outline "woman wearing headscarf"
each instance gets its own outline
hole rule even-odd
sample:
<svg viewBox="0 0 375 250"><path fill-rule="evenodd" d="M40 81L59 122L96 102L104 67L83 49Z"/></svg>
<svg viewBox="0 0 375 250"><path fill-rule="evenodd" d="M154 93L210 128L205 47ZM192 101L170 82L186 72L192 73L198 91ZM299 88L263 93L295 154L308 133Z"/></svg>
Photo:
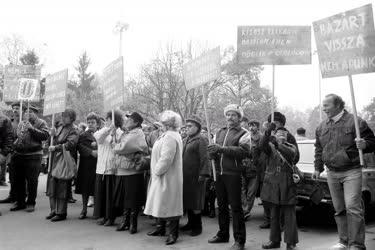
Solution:
<svg viewBox="0 0 375 250"><path fill-rule="evenodd" d="M93 134L96 132L100 124L100 119L98 115L94 113L90 113L86 118L87 124L87 130L81 133L79 137L77 148L80 155L80 158L75 190L76 194L81 194L83 206L80 214L79 219L85 219L87 215L87 207L89 196L94 196L95 186L95 176L97 160L97 145L96 140Z"/></svg>
<svg viewBox="0 0 375 250"><path fill-rule="evenodd" d="M296 147L292 144L287 142L288 132L285 128L276 128L276 124L272 123L267 127L264 136L260 139L259 149L265 153L266 157L266 167L261 194L261 199L271 205L271 220L270 241L262 246L263 249L269 249L280 248L281 236L281 231L280 222L283 217L285 222L284 229L284 240L287 245L286 249L289 250L295 249L298 242L298 230L296 220L296 212L295 210L297 190L296 184L301 178L294 173L293 166L293 162L298 152Z"/></svg>
<svg viewBox="0 0 375 250"><path fill-rule="evenodd" d="M205 199L206 179L210 174L209 170L207 149L208 143L208 139L201 134L201 119L195 115L186 120L186 130L187 136L183 141L183 205L184 209L187 213L188 221L185 226L181 227L181 231L191 231L190 236L196 236L202 234L202 227L201 212L204 208Z"/></svg>
<svg viewBox="0 0 375 250"><path fill-rule="evenodd" d="M172 111L164 111L160 116L160 121L163 126L163 133L156 141L153 147L151 157L151 182L148 194L144 213L159 219L159 223L157 229L147 234L150 236L163 236L166 232L166 224L168 224L169 234L165 244L172 245L177 241L178 235L178 229L179 219L183 214L183 181L182 158L183 145L181 137L178 131L182 123L180 115Z"/></svg>
<svg viewBox="0 0 375 250"><path fill-rule="evenodd" d="M144 171L139 169L139 164L142 164L142 159L148 152L148 146L141 126L143 119L141 115L136 112L134 112L128 116L125 122L125 131L121 136L119 140L114 147L116 165L115 197L115 206L119 208L123 208L123 218L116 231L122 231L129 230L130 234L135 234L137 231L137 222L138 214L145 201L144 182Z"/></svg>
<svg viewBox="0 0 375 250"><path fill-rule="evenodd" d="M76 119L76 112L71 109L66 109L62 114L62 125L57 128L57 130L54 128L51 129L51 136L53 136L53 145L48 148L51 153L51 169L48 176L47 191L47 196L49 196L51 212L46 218L54 222L65 220L67 216L67 207L69 196L69 191L71 187L71 179L61 179L53 176L54 169L58 167L58 156L66 158L62 152L65 150L72 158L76 159L76 147L78 139L78 132L73 123Z"/></svg>
<svg viewBox="0 0 375 250"><path fill-rule="evenodd" d="M112 145L122 133L123 119L123 115L121 111L116 110L114 113L114 123L112 120L112 111L107 112L105 126L93 134L97 141L98 149L98 155L97 159L94 204L94 217L97 221L97 225L112 226L114 223L115 217L114 204L113 200L115 176L114 153Z"/></svg>

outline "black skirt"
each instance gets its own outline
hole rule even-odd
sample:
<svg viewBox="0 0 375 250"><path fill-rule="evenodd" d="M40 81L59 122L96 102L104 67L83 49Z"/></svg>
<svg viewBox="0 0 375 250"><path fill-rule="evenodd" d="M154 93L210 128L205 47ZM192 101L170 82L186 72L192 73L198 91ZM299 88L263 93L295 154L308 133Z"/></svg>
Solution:
<svg viewBox="0 0 375 250"><path fill-rule="evenodd" d="M116 217L115 212L113 205L113 196L114 184L115 176L113 175L104 175L96 174L95 188L94 203L94 217L99 218L113 219Z"/></svg>
<svg viewBox="0 0 375 250"><path fill-rule="evenodd" d="M81 157L77 175L75 193L89 196L93 196L95 191L96 162L97 162L95 158L89 157Z"/></svg>
<svg viewBox="0 0 375 250"><path fill-rule="evenodd" d="M117 208L128 209L140 209L145 204L144 175L142 174L134 174L136 175L120 176L116 176L115 185L115 196L114 203Z"/></svg>

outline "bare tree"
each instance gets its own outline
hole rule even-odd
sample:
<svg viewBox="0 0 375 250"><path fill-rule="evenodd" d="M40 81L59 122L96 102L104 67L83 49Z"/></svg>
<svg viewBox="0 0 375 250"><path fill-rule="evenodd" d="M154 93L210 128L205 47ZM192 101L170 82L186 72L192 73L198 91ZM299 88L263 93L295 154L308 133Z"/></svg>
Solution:
<svg viewBox="0 0 375 250"><path fill-rule="evenodd" d="M12 34L3 38L0 42L1 59L2 63L7 64L7 63L16 65L20 65L21 64L20 59L21 55L25 53L26 48L26 44L21 36L16 34Z"/></svg>

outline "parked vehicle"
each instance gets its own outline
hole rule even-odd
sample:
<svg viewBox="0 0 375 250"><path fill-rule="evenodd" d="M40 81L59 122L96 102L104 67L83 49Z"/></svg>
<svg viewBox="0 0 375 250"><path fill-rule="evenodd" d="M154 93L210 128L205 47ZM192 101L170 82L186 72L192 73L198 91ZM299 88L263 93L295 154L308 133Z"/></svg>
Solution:
<svg viewBox="0 0 375 250"><path fill-rule="evenodd" d="M319 197L320 202L332 206L332 199L329 190L327 180L327 174L326 170L323 172L318 180L313 180L312 175L314 171L314 163L315 145L314 147L315 140L297 141L299 147L300 155L300 160L297 165L304 175L303 181L298 185L297 194L299 206L305 206L313 204L313 197L315 192L320 192ZM362 188L362 195L365 207L368 212L368 207L375 205L375 153L364 154L365 162L365 166L362 170L363 175Z"/></svg>

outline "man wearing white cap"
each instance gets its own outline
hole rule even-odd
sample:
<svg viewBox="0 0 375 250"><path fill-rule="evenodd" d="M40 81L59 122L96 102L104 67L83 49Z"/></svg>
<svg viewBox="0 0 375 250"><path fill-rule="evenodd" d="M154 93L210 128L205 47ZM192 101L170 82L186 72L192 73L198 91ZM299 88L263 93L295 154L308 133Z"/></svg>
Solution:
<svg viewBox="0 0 375 250"><path fill-rule="evenodd" d="M209 243L224 243L229 241L229 225L230 221L228 204L231 206L233 222L233 232L235 243L230 250L243 250L246 240L246 231L241 199L241 175L242 171L241 164L241 160L249 155L249 149L239 144L240 138L247 132L240 125L241 118L243 117L243 111L241 107L232 103L224 109L224 113L227 122L227 126L222 128L217 132L216 137L215 144L209 145L208 148L209 157L215 161L217 179L215 184L219 209L219 231L213 238L209 240Z"/></svg>

